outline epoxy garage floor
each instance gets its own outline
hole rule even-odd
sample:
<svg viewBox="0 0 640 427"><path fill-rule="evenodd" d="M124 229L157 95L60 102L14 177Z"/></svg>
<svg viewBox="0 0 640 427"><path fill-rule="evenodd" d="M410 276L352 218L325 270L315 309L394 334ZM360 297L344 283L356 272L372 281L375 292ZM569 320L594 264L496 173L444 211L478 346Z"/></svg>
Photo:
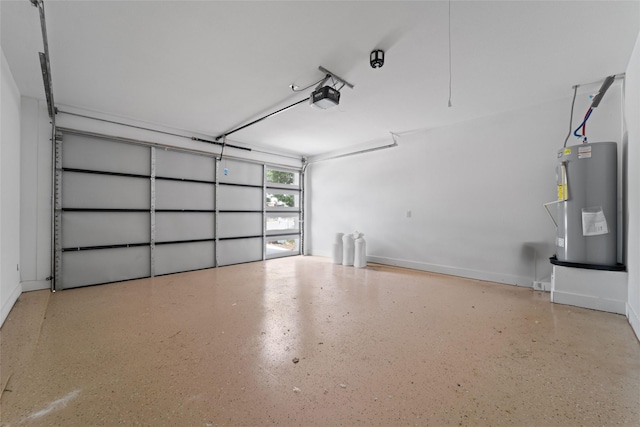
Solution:
<svg viewBox="0 0 640 427"><path fill-rule="evenodd" d="M375 265L362 269L333 265L326 258L296 257L58 292L39 291L22 294L1 330L2 425L90 426L138 425L205 426L232 425L559 425L640 425L640 346L624 316L549 303L549 295L524 288Z"/></svg>

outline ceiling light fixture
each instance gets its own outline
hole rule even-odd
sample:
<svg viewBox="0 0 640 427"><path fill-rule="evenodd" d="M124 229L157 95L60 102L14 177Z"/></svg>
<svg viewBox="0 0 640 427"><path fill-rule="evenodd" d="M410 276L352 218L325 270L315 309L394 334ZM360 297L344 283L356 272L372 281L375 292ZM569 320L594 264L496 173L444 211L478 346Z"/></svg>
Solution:
<svg viewBox="0 0 640 427"><path fill-rule="evenodd" d="M384 64L384 51L379 49L374 49L370 54L370 64L372 68L381 68Z"/></svg>

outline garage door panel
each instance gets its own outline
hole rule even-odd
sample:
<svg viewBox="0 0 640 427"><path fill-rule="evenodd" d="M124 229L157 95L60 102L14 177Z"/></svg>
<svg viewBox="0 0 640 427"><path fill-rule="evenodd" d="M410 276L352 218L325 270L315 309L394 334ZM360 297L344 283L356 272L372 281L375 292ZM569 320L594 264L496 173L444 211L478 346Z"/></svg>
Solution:
<svg viewBox="0 0 640 427"><path fill-rule="evenodd" d="M156 209L199 210L215 210L215 186L212 184L188 182L156 179Z"/></svg>
<svg viewBox="0 0 640 427"><path fill-rule="evenodd" d="M206 212L156 212L155 216L156 222L156 242L166 242L188 240L215 239L215 214Z"/></svg>
<svg viewBox="0 0 640 427"><path fill-rule="evenodd" d="M132 144L116 142L110 140L66 133L63 140L63 155L62 164L63 168L68 168L145 175L150 176L150 147Z"/></svg>
<svg viewBox="0 0 640 427"><path fill-rule="evenodd" d="M259 164L224 159L220 164L221 171L219 179L220 183L229 183L247 185L252 185L263 186L264 167Z"/></svg>
<svg viewBox="0 0 640 427"><path fill-rule="evenodd" d="M150 179L109 175L71 172L64 172L62 179L62 208L105 209L150 209Z"/></svg>
<svg viewBox="0 0 640 427"><path fill-rule="evenodd" d="M74 251L67 251L62 253L62 286L66 288L121 281L150 276L150 249L147 245L142 247L117 248Z"/></svg>
<svg viewBox="0 0 640 427"><path fill-rule="evenodd" d="M263 233L263 222L261 213L252 213L220 213L218 230L220 238L228 238L250 236L261 236Z"/></svg>
<svg viewBox="0 0 640 427"><path fill-rule="evenodd" d="M218 261L221 266L262 260L262 255L263 251L262 244L262 238L249 238L247 239L236 239L219 241L218 252Z"/></svg>
<svg viewBox="0 0 640 427"><path fill-rule="evenodd" d="M156 149L156 177L167 177L197 180L215 182L215 159L211 157L186 153L179 151Z"/></svg>
<svg viewBox="0 0 640 427"><path fill-rule="evenodd" d="M209 268L215 267L215 241L208 242L198 242L156 245L154 254L155 258L155 274L160 275L186 271Z"/></svg>
<svg viewBox="0 0 640 427"><path fill-rule="evenodd" d="M62 239L62 248L74 248L130 244L150 242L150 214L143 212L62 212L62 227L64 231Z"/></svg>
<svg viewBox="0 0 640 427"><path fill-rule="evenodd" d="M263 205L262 195L263 191L262 188L236 186L220 185L218 189L219 193L219 210L247 210L262 211Z"/></svg>

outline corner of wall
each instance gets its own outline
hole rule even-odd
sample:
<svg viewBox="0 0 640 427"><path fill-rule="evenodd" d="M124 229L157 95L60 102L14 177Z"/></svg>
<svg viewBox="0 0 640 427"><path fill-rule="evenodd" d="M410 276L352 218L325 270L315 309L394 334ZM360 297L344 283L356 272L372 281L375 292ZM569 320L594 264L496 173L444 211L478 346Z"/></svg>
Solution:
<svg viewBox="0 0 640 427"><path fill-rule="evenodd" d="M640 123L636 120L640 112L640 68L640 33L626 69L625 96L625 110L627 130L627 150L626 169L627 173L626 202L627 240L626 239L628 279L627 317L636 335L640 340L640 232L640 167Z"/></svg>
<svg viewBox="0 0 640 427"><path fill-rule="evenodd" d="M640 317L638 314L628 302L627 304L626 315L632 328L637 336L640 340Z"/></svg>
<svg viewBox="0 0 640 427"><path fill-rule="evenodd" d="M22 291L20 280L20 184L20 94L3 51L1 57L0 80L0 120L2 124L0 132L0 297L0 325L3 323Z"/></svg>

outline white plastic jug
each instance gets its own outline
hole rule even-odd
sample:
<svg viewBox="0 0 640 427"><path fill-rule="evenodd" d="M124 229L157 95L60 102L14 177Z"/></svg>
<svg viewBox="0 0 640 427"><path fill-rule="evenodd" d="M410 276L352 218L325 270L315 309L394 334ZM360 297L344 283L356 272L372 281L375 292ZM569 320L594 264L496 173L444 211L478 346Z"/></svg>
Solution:
<svg viewBox="0 0 640 427"><path fill-rule="evenodd" d="M332 260L334 264L342 264L343 258L343 237L344 233L335 233L335 242L333 245Z"/></svg>
<svg viewBox="0 0 640 427"><path fill-rule="evenodd" d="M343 249L343 253L342 264L346 266L353 266L354 262L355 250L354 240L352 234L347 234L342 237Z"/></svg>
<svg viewBox="0 0 640 427"><path fill-rule="evenodd" d="M361 237L357 239L356 238L354 243L355 247L354 260L354 267L359 268L365 268L367 263L366 258L366 241Z"/></svg>

